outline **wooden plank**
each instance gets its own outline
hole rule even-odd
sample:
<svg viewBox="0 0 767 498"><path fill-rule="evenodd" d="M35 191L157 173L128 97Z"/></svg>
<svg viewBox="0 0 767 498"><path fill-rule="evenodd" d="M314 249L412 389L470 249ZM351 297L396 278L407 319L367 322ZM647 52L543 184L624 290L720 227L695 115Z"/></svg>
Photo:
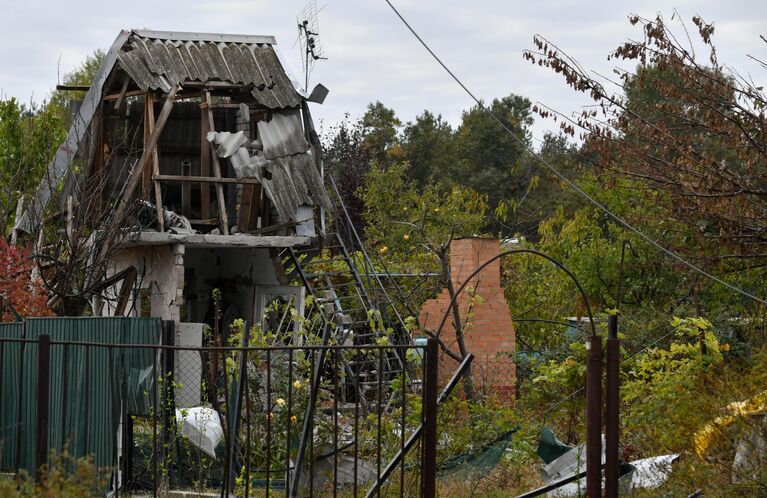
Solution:
<svg viewBox="0 0 767 498"><path fill-rule="evenodd" d="M173 104L175 96L179 88L179 85L174 85L168 95L158 118L151 131L149 139L129 178L122 196L120 198L115 209L114 222L120 223L130 205L130 201L134 193L140 182L144 166L149 160L156 148L162 130L170 114ZM102 248L102 255L108 248L106 243Z"/></svg>
<svg viewBox="0 0 767 498"><path fill-rule="evenodd" d="M164 232L164 217L162 201L161 186L159 182L153 180L154 194L159 232ZM146 98L149 107L147 124L148 123L150 134L151 135L155 126L154 109L153 101L154 97L152 92L148 92ZM159 142L159 135L157 140L154 144L151 151L152 171L152 176L159 174L159 158L157 150L157 146ZM172 107L172 101L168 113L169 114ZM166 109L164 105L163 111Z"/></svg>
<svg viewBox="0 0 767 498"><path fill-rule="evenodd" d="M200 132L201 130L200 141L200 175L203 177L210 177L211 146L207 139L207 133L210 129L207 114L201 107ZM201 218L208 219L211 217L210 210L210 190L208 184L204 183L200 185L201 189Z"/></svg>
<svg viewBox="0 0 767 498"><path fill-rule="evenodd" d="M122 104L129 84L131 80L129 76L126 75L123 85L114 105L114 110L118 110Z"/></svg>
<svg viewBox="0 0 767 498"><path fill-rule="evenodd" d="M126 91L123 95L123 98L128 97L136 96L145 94L145 90L134 90L130 91ZM102 97L102 101L107 101L116 100L120 98L121 92L116 94L112 94Z"/></svg>
<svg viewBox="0 0 767 498"><path fill-rule="evenodd" d="M126 311L128 302L137 279L137 270L134 266L130 266L127 270L129 270L122 282L116 308L113 316L124 316Z"/></svg>
<svg viewBox="0 0 767 498"><path fill-rule="evenodd" d="M243 185L240 191L240 202L238 210L237 225L241 232L248 232L251 228L251 218L253 202L252 204L253 192L255 186L251 185Z"/></svg>
<svg viewBox="0 0 767 498"><path fill-rule="evenodd" d="M142 169L142 184L141 197L145 200L149 200L151 195L152 181L151 167L149 163L146 163ZM146 148L149 141L150 134L149 117L150 112L153 112L153 104L151 99L148 94L145 94L143 140L144 148Z"/></svg>
<svg viewBox="0 0 767 498"><path fill-rule="evenodd" d="M260 185L248 184L242 186L238 218L238 227L241 232L248 232L256 227L256 222L260 213L260 208L262 188Z"/></svg>
<svg viewBox="0 0 767 498"><path fill-rule="evenodd" d="M226 210L225 200L223 192L223 186L218 182L215 187L219 211L219 216L221 233L225 235L229 235L228 220L228 216ZM211 99L210 92L206 90L205 95L205 101L208 106L207 112L210 131L215 131L215 125L213 113L211 107ZM214 176L216 178L222 178L220 166L214 147L210 146Z"/></svg>
<svg viewBox="0 0 767 498"><path fill-rule="evenodd" d="M201 107L206 108L210 107L216 109L216 108L233 109L239 109L241 104L237 103L213 103L209 105L205 103L201 103Z"/></svg>
<svg viewBox="0 0 767 498"><path fill-rule="evenodd" d="M90 86L84 85L56 85L56 90L59 91L78 91L87 92L90 88Z"/></svg>
<svg viewBox="0 0 767 498"><path fill-rule="evenodd" d="M224 177L220 178L200 176L172 175L155 175L152 180L159 181L200 183L209 184L228 184L251 185L260 185L260 182L254 178L234 178Z"/></svg>

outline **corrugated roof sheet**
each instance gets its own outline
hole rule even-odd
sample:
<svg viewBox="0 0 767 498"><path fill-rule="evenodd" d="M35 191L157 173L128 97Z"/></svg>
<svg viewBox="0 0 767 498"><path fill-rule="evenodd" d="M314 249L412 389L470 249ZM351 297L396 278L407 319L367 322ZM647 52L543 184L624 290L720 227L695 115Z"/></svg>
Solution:
<svg viewBox="0 0 767 498"><path fill-rule="evenodd" d="M219 81L235 84L253 85L252 93L258 102L269 108L297 107L302 99L279 60L273 46L275 40L271 37L240 35L227 35L138 31L133 31L118 54L120 65L143 90L151 89L167 92L175 83Z"/></svg>

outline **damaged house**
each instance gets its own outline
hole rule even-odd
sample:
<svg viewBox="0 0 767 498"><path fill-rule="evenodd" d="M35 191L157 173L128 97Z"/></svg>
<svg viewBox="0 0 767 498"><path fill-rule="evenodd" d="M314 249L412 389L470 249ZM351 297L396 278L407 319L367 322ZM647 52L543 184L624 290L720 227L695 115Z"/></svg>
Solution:
<svg viewBox="0 0 767 498"><path fill-rule="evenodd" d="M86 202L88 179L98 177L97 219L105 222L104 210L131 231L112 253L103 272L105 280L122 273L126 275L110 289L117 299L90 304L94 315L154 316L176 321L204 322L212 289L222 287L230 313L253 321L256 299L281 284L275 266L275 249L309 246L316 240L321 212L332 210L310 138L312 130L306 100L278 59L274 37L140 31L122 31L110 49L74 119L67 142L61 146L37 195L15 227L30 234L52 197L72 195L75 206ZM65 183L61 195L50 186Z"/></svg>
<svg viewBox="0 0 767 498"><path fill-rule="evenodd" d="M204 324L214 326L214 289L220 290L221 331L236 318L268 328L295 331L300 326L285 310L295 308L300 318L317 312L341 342L360 343L378 334L368 326L370 312L382 313L390 324L403 321L374 271L332 183L333 199L324 185L320 147L307 102L321 103L328 91L319 84L310 95L299 88L280 62L273 37L133 30L121 32L107 54L73 120L67 140L57 152L35 196L17 218L15 229L18 235L42 233L47 214L57 206L66 220L69 239L80 234L85 240L79 245L69 242L70 250L60 261L88 258L82 279L52 297L58 313L101 316L152 316L176 322L176 341L190 346L201 344ZM313 295L313 310L304 310L307 294ZM41 263L40 274L53 271ZM355 263L349 254L364 254ZM397 340L410 341L403 332Z"/></svg>
<svg viewBox="0 0 767 498"><path fill-rule="evenodd" d="M272 382L287 377L287 386L307 386L303 409L293 408L288 390L288 422L303 416L295 469L310 457L320 390L325 398L369 412L389 410L399 393L388 388L407 369L412 341L403 320L402 301L392 299L356 232L331 176L323 174L321 149L307 103L323 101L328 91L320 84L308 95L292 79L278 57L274 37L133 30L120 32L73 116L67 139L58 149L34 195L17 210L13 239L29 248L56 314L63 318L9 323L0 339L34 342L54 336L56 371L51 377L53 395L36 398L50 402L57 419L49 427L47 411L17 399L0 417L19 429L0 436L16 445L0 457L4 469L39 469L48 454L48 433L57 433L50 446L60 451L71 438L75 456L93 455L100 466L114 466L113 488L141 486L140 445L150 431L156 449L160 432L166 445L172 431L157 431L158 418L168 428L174 412L180 433L207 456L223 465L219 473L234 472L237 427L243 417L256 418L260 410L244 409L243 391L260 398L261 390L242 387L266 379L265 404L273 402ZM294 373L293 347L312 348L309 372ZM226 386L231 361L239 364L236 394ZM6 361L19 386L32 375ZM269 351L240 351L237 356L224 346L254 345ZM339 352L335 345L369 347L366 354ZM344 385L330 395L321 382L326 376ZM30 357L25 365L50 365L49 360ZM190 466L176 453L178 469ZM66 358L79 347L85 356ZM154 488L159 485L155 456ZM17 347L19 357L33 353ZM255 329L260 341L248 340ZM324 361L330 349L334 360ZM381 348L392 343L403 348Z"/></svg>
<svg viewBox="0 0 767 498"><path fill-rule="evenodd" d="M224 483L203 482L231 490L238 470L238 444L248 454L263 450L261 438L240 437L239 427L263 416L266 434L265 487L274 472L297 495L303 472L309 486L348 484L371 484L371 495L400 464L426 428L436 437L436 405L445 400L473 361L469 353L443 377L444 390L438 395L437 339L415 345L403 317L417 316L386 267L370 260L331 175L323 172L322 152L308 105L322 102L329 91L319 84L310 94L296 84L279 59L274 37L133 30L120 32L74 113L66 141L59 147L33 197L18 207L12 239L28 246L56 314L63 318L7 324L4 339L18 343L7 366L19 394L0 416L5 427L17 427L0 440L16 442L0 458L1 468L35 470L45 464L50 448L61 450L71 441L74 456L97 455L93 462L114 468L110 489L143 488L140 458L152 433L154 490L164 478L172 483L194 459L178 450L166 452L175 429L209 458L220 463ZM357 440L377 413L377 447L365 457L378 462L377 472L360 457ZM408 437L405 427L410 393L434 404ZM272 469L272 415L286 416L275 434L286 431L284 467ZM401 425L396 448L382 450L382 415L396 413ZM23 387L32 365L48 370L35 377L37 388ZM159 476L158 459L174 460L168 476ZM392 459L381 473L382 458Z"/></svg>

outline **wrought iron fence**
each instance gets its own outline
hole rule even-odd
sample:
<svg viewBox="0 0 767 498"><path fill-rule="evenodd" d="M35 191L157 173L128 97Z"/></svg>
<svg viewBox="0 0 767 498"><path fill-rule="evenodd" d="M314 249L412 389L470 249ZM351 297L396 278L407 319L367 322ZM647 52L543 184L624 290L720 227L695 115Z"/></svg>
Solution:
<svg viewBox="0 0 767 498"><path fill-rule="evenodd" d="M460 376L459 372L439 397L437 390L437 346L434 340L425 345L322 345L238 347L188 347L172 345L173 329L166 332L163 345L136 345L54 341L44 334L37 340L0 338L1 448L0 467L13 472L25 468L35 472L55 454L66 452L71 458L89 457L108 480L107 494L157 494L170 489L214 492L239 496L336 496L340 491L346 496L434 496L437 398L443 399ZM392 379L378 375L395 356L407 367Z"/></svg>

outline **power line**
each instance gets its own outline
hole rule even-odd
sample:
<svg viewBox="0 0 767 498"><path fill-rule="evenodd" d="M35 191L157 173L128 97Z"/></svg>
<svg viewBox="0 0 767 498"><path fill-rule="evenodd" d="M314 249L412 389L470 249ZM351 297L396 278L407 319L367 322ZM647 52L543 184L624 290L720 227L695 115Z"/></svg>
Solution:
<svg viewBox="0 0 767 498"><path fill-rule="evenodd" d="M642 353L646 351L668 337L676 332L676 330L672 330L667 333L647 344L640 349L624 359L619 363L622 365ZM584 390L586 387L581 387L569 394L569 395L550 405L543 411L541 415L544 416L566 401L572 398Z"/></svg>
<svg viewBox="0 0 767 498"><path fill-rule="evenodd" d="M604 212L618 223L654 246L662 252L696 272L742 295L762 304L767 304L767 301L752 294L719 278L688 261L673 251L663 246L621 218L587 193L553 166L549 162L511 131L507 125L478 99L468 88L433 51L394 6L390 0L384 0L407 28L428 52L451 77L471 98L478 106L482 110L488 114L511 136L537 158L550 170L589 202ZM654 340L623 360L622 364L632 359L675 332L671 331ZM549 406L544 412L544 415L585 389L580 388Z"/></svg>
<svg viewBox="0 0 767 498"><path fill-rule="evenodd" d="M688 261L677 253L665 247L624 220L583 190L575 183L558 170L528 144L522 140L491 110L487 108L434 52L389 0L385 0L391 9L412 34L438 63L477 105L482 110L488 114L510 135L559 178L593 205L601 210L623 227L634 233L670 257L692 270L720 284L733 291L751 299L761 304L767 305L767 301L747 291L725 281Z"/></svg>

